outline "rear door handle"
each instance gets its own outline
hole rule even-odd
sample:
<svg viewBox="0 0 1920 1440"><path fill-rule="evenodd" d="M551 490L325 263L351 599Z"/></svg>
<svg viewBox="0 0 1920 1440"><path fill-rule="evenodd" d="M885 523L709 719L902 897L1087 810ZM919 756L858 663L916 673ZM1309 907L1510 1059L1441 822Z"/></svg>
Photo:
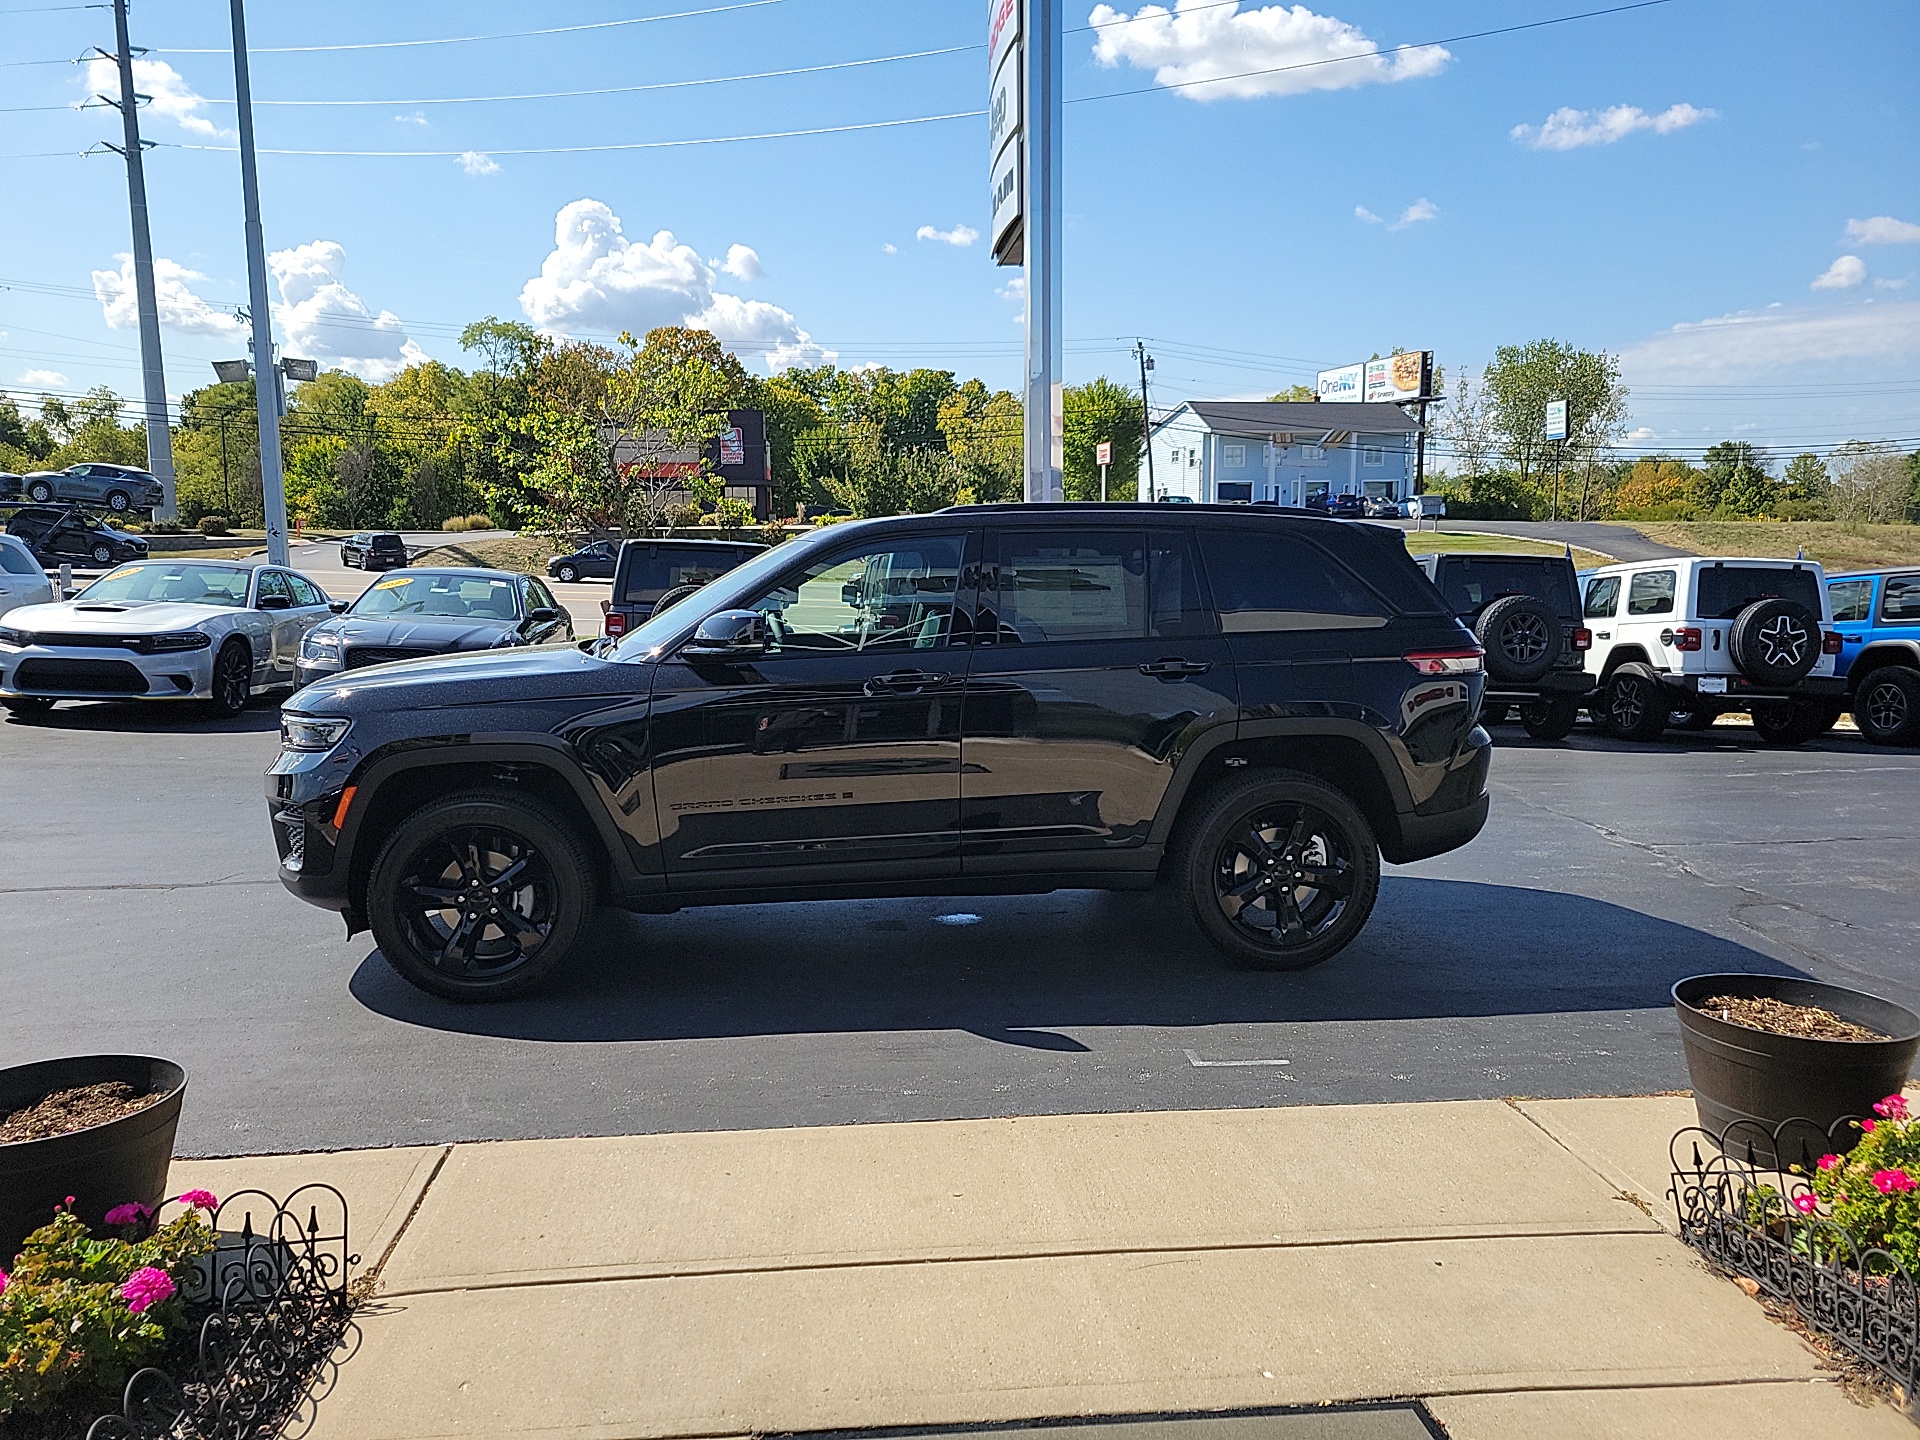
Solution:
<svg viewBox="0 0 1920 1440"><path fill-rule="evenodd" d="M904 670L868 678L864 688L868 694L889 693L911 693L944 685L950 678L949 673Z"/></svg>
<svg viewBox="0 0 1920 1440"><path fill-rule="evenodd" d="M1156 678L1172 680L1184 679L1205 674L1212 668L1209 662L1191 662L1181 658L1164 658L1141 664L1138 668L1142 674Z"/></svg>

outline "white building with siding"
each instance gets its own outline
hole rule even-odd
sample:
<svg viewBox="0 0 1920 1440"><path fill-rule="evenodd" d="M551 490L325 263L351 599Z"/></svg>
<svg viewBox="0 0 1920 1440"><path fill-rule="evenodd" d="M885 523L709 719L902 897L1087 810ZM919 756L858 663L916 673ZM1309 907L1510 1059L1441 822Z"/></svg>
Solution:
<svg viewBox="0 0 1920 1440"><path fill-rule="evenodd" d="M1413 494L1416 424L1399 406L1389 403L1187 401L1154 426L1150 440L1155 496L1184 496L1198 503L1271 503L1299 508L1316 496L1347 494L1404 499Z"/></svg>

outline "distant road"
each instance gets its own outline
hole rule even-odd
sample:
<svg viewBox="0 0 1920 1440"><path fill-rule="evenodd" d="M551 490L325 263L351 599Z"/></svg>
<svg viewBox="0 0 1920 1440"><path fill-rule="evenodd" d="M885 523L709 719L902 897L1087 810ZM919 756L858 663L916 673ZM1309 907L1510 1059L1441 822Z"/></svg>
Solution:
<svg viewBox="0 0 1920 1440"><path fill-rule="evenodd" d="M1550 543L1564 543L1630 562L1687 556L1693 552L1656 543L1628 526L1604 522L1503 520L1495 521L1443 518L1438 524L1443 531L1494 533ZM1385 522L1410 531L1415 528L1415 521L1403 520Z"/></svg>

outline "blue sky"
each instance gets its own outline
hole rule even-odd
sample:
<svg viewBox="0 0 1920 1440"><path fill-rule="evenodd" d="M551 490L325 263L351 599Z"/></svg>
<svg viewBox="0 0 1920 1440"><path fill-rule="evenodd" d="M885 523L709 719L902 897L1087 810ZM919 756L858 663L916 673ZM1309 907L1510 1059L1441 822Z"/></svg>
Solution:
<svg viewBox="0 0 1920 1440"><path fill-rule="evenodd" d="M1155 400L1262 394L1391 347L1432 348L1450 372L1480 367L1496 345L1547 336L1620 353L1633 391L1633 445L1688 450L1734 434L1788 453L1849 438L1920 438L1920 8L1905 0L1686 0L1479 40L1450 37L1605 7L1606 0L1416 4L1406 0L1325 0L1313 8L1182 0L1177 18L1132 4L1068 6L1067 96L1066 119L1065 305L1068 378L1131 377L1131 339L1142 334L1158 358ZM1016 385L1021 337L1018 297L985 250L986 123L979 117L740 143L561 154L510 153L860 125L982 109L986 91L983 0L578 0L311 6L255 3L249 16L262 150L440 152L413 156L262 154L263 204L284 348L378 377L419 354L459 363L458 327L490 312L585 336L695 317L765 361L926 364ZM111 39L110 11L0 0L0 194L0 386L17 394L139 384L131 302L116 258L128 249L124 171L117 157L73 154L118 133L113 111L71 109L95 76L65 61ZM209 358L243 353L231 309L246 298L241 220L225 5L213 0L138 0L132 38L153 52L142 77L155 252L165 261L168 377L173 394L210 380ZM950 53L726 83L634 89L929 51ZM566 33L428 46L389 43L578 26ZM1344 63L1170 89L1170 85L1340 56ZM596 89L626 93L454 104L438 99Z"/></svg>

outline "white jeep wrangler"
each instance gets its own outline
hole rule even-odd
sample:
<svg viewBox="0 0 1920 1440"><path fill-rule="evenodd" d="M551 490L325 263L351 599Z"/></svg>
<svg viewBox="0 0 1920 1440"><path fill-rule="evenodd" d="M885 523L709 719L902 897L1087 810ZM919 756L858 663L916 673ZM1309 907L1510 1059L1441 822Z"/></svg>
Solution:
<svg viewBox="0 0 1920 1440"><path fill-rule="evenodd" d="M1845 705L1845 681L1833 675L1841 638L1833 626L1821 566L1806 560L1678 558L1609 566L1580 574L1585 622L1594 632L1585 663L1599 690L1592 706L1597 723L1618 739L1653 741L1676 719L1685 728L1706 728L1723 710L1747 710L1761 739L1770 745L1797 745L1829 729Z"/></svg>

